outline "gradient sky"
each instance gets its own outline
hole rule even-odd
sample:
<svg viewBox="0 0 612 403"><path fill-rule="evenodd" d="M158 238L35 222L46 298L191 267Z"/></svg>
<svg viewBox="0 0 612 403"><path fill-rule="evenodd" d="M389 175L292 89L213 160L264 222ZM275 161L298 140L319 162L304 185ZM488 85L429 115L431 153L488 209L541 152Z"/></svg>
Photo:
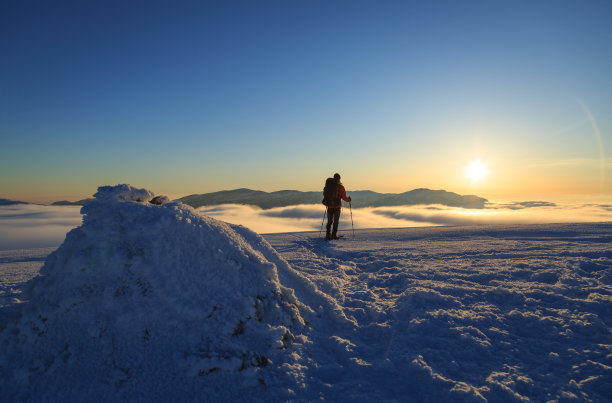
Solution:
<svg viewBox="0 0 612 403"><path fill-rule="evenodd" d="M513 197L597 194L608 200L612 192L612 2L606 1L256 1L2 1L0 3L0 198L42 202L89 197L99 185L127 183L173 197L241 187L271 191L285 189L318 190L328 176L339 171L348 190L369 189L381 192L403 192L420 186L491 197ZM465 167L477 158L488 166L488 175L478 184L465 177Z"/></svg>

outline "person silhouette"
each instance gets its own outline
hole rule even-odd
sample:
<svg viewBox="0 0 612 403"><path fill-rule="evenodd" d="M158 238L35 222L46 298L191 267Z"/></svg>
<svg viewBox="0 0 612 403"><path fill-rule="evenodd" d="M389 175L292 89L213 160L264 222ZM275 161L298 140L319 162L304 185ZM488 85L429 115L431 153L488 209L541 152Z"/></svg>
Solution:
<svg viewBox="0 0 612 403"><path fill-rule="evenodd" d="M324 190L324 201L323 201L327 208L327 217L328 219L326 229L326 239L329 240L339 239L337 233L341 209L342 205L340 201L351 202L351 198L346 196L346 191L340 180L340 175L336 172L333 177L327 180Z"/></svg>

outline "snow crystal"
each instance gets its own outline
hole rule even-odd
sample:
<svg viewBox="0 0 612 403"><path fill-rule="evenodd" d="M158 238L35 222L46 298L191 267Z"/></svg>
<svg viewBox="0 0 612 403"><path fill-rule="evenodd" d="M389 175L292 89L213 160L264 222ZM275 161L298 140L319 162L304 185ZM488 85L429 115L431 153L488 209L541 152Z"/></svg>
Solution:
<svg viewBox="0 0 612 403"><path fill-rule="evenodd" d="M137 189L128 184L123 184L115 186L105 186L99 187L97 193L93 194L96 200L104 202L121 201L131 201L144 202L153 199L154 195L153 193L145 189Z"/></svg>
<svg viewBox="0 0 612 403"><path fill-rule="evenodd" d="M232 226L198 214L190 207L177 203L148 203L155 196L147 190L121 185L100 187L96 199L83 207L83 225L68 233L63 244L49 256L37 277L26 288L24 294L28 301L21 310L19 320L9 325L2 334L3 353L0 357L4 396L14 396L16 400L52 396L60 400L81 400L86 396L102 400L172 398L176 385L181 384L183 398L194 398L198 393L213 392L221 396L242 387L254 387L282 381L285 386L293 382L281 368L296 361L287 351L304 325L294 297L279 282L276 266L263 256L271 252L255 248ZM241 227L240 231L255 239L259 236Z"/></svg>

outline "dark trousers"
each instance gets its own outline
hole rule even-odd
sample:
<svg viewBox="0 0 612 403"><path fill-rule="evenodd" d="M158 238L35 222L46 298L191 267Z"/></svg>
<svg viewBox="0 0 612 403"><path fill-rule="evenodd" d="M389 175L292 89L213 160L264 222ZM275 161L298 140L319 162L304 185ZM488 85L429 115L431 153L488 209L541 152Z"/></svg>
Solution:
<svg viewBox="0 0 612 403"><path fill-rule="evenodd" d="M330 237L335 237L337 233L341 208L337 207L338 208L327 208L327 224L326 228L327 232L327 237L332 236ZM333 225L333 230L331 229Z"/></svg>

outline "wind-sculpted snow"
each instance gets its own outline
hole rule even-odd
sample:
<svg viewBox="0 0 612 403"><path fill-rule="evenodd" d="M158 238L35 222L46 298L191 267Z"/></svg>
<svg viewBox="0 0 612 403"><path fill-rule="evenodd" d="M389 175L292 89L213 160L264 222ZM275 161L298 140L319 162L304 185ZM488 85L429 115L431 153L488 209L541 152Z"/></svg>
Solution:
<svg viewBox="0 0 612 403"><path fill-rule="evenodd" d="M65 401L183 400L198 400L207 395L230 397L251 389L254 397L261 396L267 388L282 384L278 397L297 387L300 373L295 356L288 351L293 343L304 342L301 333L305 324L292 291L280 284L276 265L263 257L277 254L259 236L244 228L239 228L199 215L189 207L178 203L150 204L151 192L123 185L100 188L94 201L83 207L83 225L69 232L63 244L48 257L38 276L31 281L19 297L27 301L15 312L0 317L17 319L2 324L0 363L3 397L14 401L47 399ZM16 263L13 255L5 252L7 263ZM308 308L302 305L302 312L309 313ZM282 270L292 270L285 264Z"/></svg>
<svg viewBox="0 0 612 403"><path fill-rule="evenodd" d="M355 237L332 243L313 238L313 234L270 235L266 237L297 270L305 274L317 287L339 303L345 315L356 323L353 329L320 329L320 342L311 345L300 354L319 358L307 375L331 400L426 401L536 401L608 401L612 395L612 261L612 224L441 228L358 231Z"/></svg>
<svg viewBox="0 0 612 403"><path fill-rule="evenodd" d="M363 230L331 244L318 238L318 232L258 235L244 227L228 225L197 215L188 207L173 203L155 207L142 202L115 202L89 205L84 225L70 233L63 246L47 259L41 276L24 285L48 250L0 251L2 349L0 353L0 390L12 400L171 401L292 401L485 402L606 402L612 395L612 223L457 227Z"/></svg>

